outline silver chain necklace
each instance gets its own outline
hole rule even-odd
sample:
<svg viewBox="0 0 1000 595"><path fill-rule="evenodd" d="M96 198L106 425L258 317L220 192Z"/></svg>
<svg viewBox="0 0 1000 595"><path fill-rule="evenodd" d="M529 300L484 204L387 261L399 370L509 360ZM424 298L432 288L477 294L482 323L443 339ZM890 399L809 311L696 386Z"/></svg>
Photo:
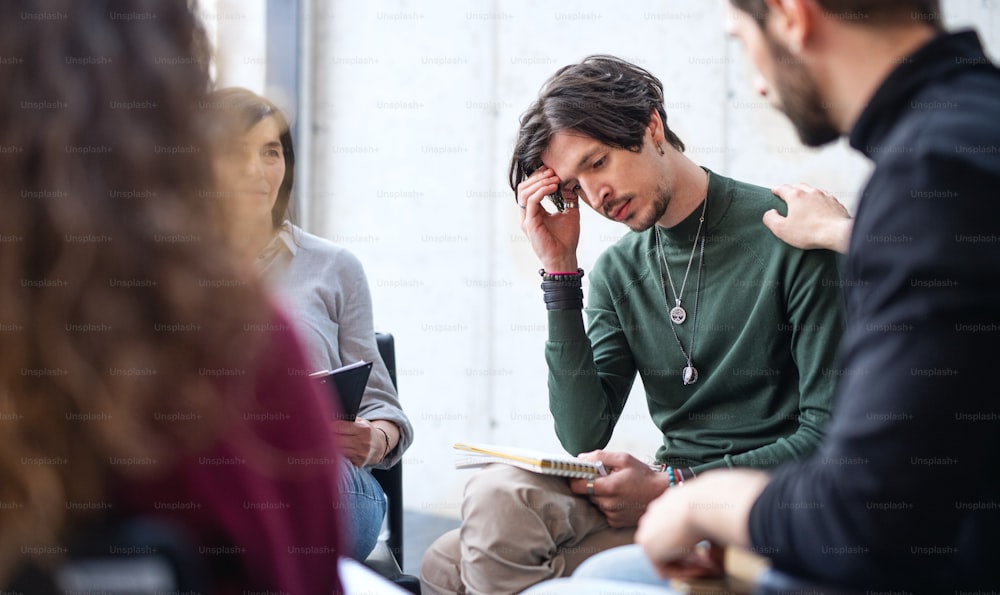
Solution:
<svg viewBox="0 0 1000 595"><path fill-rule="evenodd" d="M669 267L667 263L663 249L658 225L654 224L654 229L657 248L657 262L661 286L663 293L665 306L668 311L671 324L671 329L680 350L686 360L687 364L682 371L682 381L684 385L694 384L698 380L699 374L693 363L697 326L697 320L701 278L703 269L705 237L701 233L707 210L707 195L706 195L691 253L681 292L683 292L699 238L701 239L698 275L695 290L695 301L690 351L686 351L676 332L675 325L683 323L686 318L686 312L681 306L680 294L674 294L677 295L675 307L671 309L662 270L666 268L668 280L670 278ZM671 288L673 291L673 284L671 279ZM675 314L679 310L681 314Z"/></svg>
<svg viewBox="0 0 1000 595"><path fill-rule="evenodd" d="M680 292L677 291L674 284L668 267L664 257L664 266L666 267L667 277L671 291L675 297L675 306L671 309L668 304L669 315L673 324L683 324L687 318L687 312L682 306L682 297L685 289L693 259L704 220L704 206L695 240L694 241L681 287ZM658 245L658 250L660 250L660 236L658 227L656 228L656 234ZM662 269L661 271L661 286L662 284ZM659 256L663 257L662 252Z"/></svg>

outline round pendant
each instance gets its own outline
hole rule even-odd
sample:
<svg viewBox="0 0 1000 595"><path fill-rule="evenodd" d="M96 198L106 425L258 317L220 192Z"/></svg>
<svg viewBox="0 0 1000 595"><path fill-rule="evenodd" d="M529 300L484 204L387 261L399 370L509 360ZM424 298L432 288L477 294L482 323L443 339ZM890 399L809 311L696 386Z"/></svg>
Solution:
<svg viewBox="0 0 1000 595"><path fill-rule="evenodd" d="M689 365L684 368L682 372L682 380L684 385L688 385L693 384L698 381L698 371L694 367Z"/></svg>
<svg viewBox="0 0 1000 595"><path fill-rule="evenodd" d="M687 314L684 308L678 305L671 309L669 314L672 322L676 324L682 324L686 320Z"/></svg>

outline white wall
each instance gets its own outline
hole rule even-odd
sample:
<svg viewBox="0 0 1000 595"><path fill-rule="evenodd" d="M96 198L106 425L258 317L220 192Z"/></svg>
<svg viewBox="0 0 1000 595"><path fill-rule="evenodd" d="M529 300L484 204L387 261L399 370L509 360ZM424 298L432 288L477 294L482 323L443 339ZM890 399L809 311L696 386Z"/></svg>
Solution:
<svg viewBox="0 0 1000 595"><path fill-rule="evenodd" d="M764 185L803 181L831 190L853 207L869 165L841 143L819 151L801 148L785 119L753 95L748 66L737 45L723 35L724 1L686 0L535 2L527 0L372 0L363 2L312 0L313 70L311 123L314 166L308 228L348 247L365 262L374 299L376 327L396 335L401 398L417 430L416 442L405 457L406 507L425 512L456 516L467 471L453 470L451 444L458 440L488 441L559 450L548 411L543 346L546 333L536 260L520 230L518 211L506 183L507 165L518 120L544 80L559 67L593 53L614 53L648 68L666 84L668 120L698 162L723 174ZM638 385L610 446L649 457L659 441ZM1000 55L1000 8L996 0L945 0L947 25L976 24L993 56ZM625 230L585 209L579 262L588 270L598 254ZM246 68L240 75L252 80L256 72Z"/></svg>
<svg viewBox="0 0 1000 595"><path fill-rule="evenodd" d="M266 59L266 6L263 0L200 0L199 5L201 15L205 23L212 43L217 49L213 65L214 77L219 86L241 86L258 93L265 93Z"/></svg>

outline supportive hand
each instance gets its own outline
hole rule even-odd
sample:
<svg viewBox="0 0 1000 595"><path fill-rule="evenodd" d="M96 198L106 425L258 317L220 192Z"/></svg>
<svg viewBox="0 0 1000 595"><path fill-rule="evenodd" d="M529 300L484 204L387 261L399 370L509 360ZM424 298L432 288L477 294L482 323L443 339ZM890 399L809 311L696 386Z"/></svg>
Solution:
<svg viewBox="0 0 1000 595"><path fill-rule="evenodd" d="M546 197L559 189L560 180L550 168L543 166L518 185L517 200L519 205L524 207L521 211L522 221L521 226L544 269L550 272L575 272L577 268L576 252L580 235L580 219L579 208L569 208L563 212L549 213L541 203Z"/></svg>
<svg viewBox="0 0 1000 595"><path fill-rule="evenodd" d="M611 527L630 527L635 526L649 503L663 492L670 483L666 475L655 472L647 465L626 453L598 451L580 454L579 458L592 462L601 461L610 473L607 477L600 477L593 480L593 494L588 497L605 515ZM570 480L570 488L574 493L588 495L587 480L583 479Z"/></svg>
<svg viewBox="0 0 1000 595"><path fill-rule="evenodd" d="M767 484L769 478L765 472L748 469L733 469L707 472L695 479L686 481L683 485L669 490L649 504L646 514L640 519L635 538L661 576L680 578L704 577L722 571L721 547L700 548L699 543L707 540L720 546L748 547L750 543L748 522L751 508Z"/></svg>
<svg viewBox="0 0 1000 595"><path fill-rule="evenodd" d="M358 417L354 422L337 420L333 422L334 432L338 438L341 451L356 467L363 467L371 463L379 462L384 450L384 440L381 434L370 421Z"/></svg>
<svg viewBox="0 0 1000 595"><path fill-rule="evenodd" d="M811 249L820 248L834 250L841 253L847 253L854 222L847 210L833 195L805 184L783 185L774 188L772 192L787 203L787 216L782 216L773 208L763 215L763 223L780 239L791 245L801 249Z"/></svg>
<svg viewBox="0 0 1000 595"><path fill-rule="evenodd" d="M718 546L706 541L697 543L693 548L688 548L686 553L674 560L660 563L654 562L653 565L659 575L665 578L688 579L708 579L722 577L725 573L725 548Z"/></svg>
<svg viewBox="0 0 1000 595"><path fill-rule="evenodd" d="M640 520L635 540L642 548L659 574L666 578L707 578L721 575L723 571L722 558L723 548L711 546L702 541L705 537L692 522L692 508L696 503L685 497L691 494L687 485L670 490L650 503L645 514Z"/></svg>

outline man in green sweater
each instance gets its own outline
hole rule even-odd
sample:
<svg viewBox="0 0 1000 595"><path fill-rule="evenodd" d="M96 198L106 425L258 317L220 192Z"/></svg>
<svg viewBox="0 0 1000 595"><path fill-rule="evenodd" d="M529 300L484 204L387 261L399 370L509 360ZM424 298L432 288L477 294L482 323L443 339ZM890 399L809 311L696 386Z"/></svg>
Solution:
<svg viewBox="0 0 1000 595"><path fill-rule="evenodd" d="M833 360L843 327L843 301L834 253L794 249L773 236L760 222L764 212L785 207L769 190L719 176L686 158L682 141L668 128L661 82L644 69L610 56L593 56L557 71L522 118L510 172L525 232L542 264L542 285L550 329L545 354L549 369L549 398L557 435L567 451L610 468L608 477L570 481L494 464L469 480L462 506L463 527L438 539L425 556L421 574L425 593L513 593L546 579L569 574L582 560L609 547L631 542L637 521L652 498L707 469L740 466L766 468L806 456L820 443L830 412L837 375ZM664 436L653 467L626 453L604 451L637 375L641 376L652 421ZM632 230L600 256L590 272L585 326L582 281L576 253L580 232L579 202ZM559 210L542 205L549 198Z"/></svg>

